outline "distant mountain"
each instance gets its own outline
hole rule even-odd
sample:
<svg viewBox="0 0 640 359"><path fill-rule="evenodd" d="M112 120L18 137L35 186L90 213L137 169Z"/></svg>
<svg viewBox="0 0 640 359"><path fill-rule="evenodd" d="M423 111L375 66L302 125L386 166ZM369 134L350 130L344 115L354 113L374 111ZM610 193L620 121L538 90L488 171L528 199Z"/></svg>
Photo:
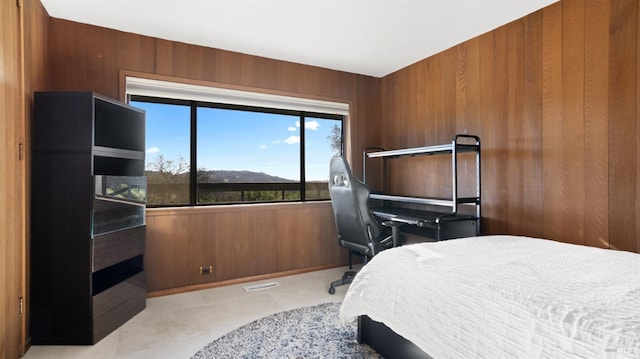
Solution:
<svg viewBox="0 0 640 359"><path fill-rule="evenodd" d="M198 171L198 181L202 183L281 183L298 182L293 180L292 180L270 175L261 172L243 171L215 170L202 171ZM150 182L161 183L174 183L188 181L188 174L186 173L178 174L162 173L155 171L146 171L146 175Z"/></svg>
<svg viewBox="0 0 640 359"><path fill-rule="evenodd" d="M210 170L208 171L199 171L198 174L201 182L216 183L223 183L227 182L236 183L279 183L296 182L296 181L275 176L260 172L244 171L220 170Z"/></svg>

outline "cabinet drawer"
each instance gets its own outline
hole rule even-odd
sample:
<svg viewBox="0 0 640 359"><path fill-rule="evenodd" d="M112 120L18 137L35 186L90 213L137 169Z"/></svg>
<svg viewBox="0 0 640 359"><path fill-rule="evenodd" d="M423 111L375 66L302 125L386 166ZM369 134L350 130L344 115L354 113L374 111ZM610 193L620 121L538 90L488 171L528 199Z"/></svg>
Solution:
<svg viewBox="0 0 640 359"><path fill-rule="evenodd" d="M93 272L94 272L133 257L144 253L145 243L145 226L139 226L137 227L121 230L94 236L93 243Z"/></svg>
<svg viewBox="0 0 640 359"><path fill-rule="evenodd" d="M102 315L94 319L93 326L93 339L94 343L98 341L126 322L146 307L146 291L137 291L114 307ZM103 295L105 293L102 293L96 297Z"/></svg>
<svg viewBox="0 0 640 359"><path fill-rule="evenodd" d="M132 297L137 296L141 294L146 297L145 275L143 271L133 276L92 297L93 299L93 319L96 319L117 307Z"/></svg>

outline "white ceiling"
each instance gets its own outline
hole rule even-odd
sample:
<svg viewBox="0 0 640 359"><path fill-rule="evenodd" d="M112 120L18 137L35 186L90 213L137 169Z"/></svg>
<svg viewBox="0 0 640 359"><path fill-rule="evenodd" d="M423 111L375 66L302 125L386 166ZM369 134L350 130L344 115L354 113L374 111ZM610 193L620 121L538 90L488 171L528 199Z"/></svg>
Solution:
<svg viewBox="0 0 640 359"><path fill-rule="evenodd" d="M547 6L558 0L41 0L50 16L154 37L349 72L377 77L381 77Z"/></svg>

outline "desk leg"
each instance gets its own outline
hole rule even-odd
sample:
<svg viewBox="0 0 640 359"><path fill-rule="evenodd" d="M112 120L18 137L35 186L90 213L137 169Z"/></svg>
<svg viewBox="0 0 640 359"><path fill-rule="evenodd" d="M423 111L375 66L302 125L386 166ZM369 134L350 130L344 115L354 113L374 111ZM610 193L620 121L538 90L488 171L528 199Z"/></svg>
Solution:
<svg viewBox="0 0 640 359"><path fill-rule="evenodd" d="M392 228L392 233L393 247L397 247L399 244L399 235L400 237L399 226L397 225L393 225Z"/></svg>

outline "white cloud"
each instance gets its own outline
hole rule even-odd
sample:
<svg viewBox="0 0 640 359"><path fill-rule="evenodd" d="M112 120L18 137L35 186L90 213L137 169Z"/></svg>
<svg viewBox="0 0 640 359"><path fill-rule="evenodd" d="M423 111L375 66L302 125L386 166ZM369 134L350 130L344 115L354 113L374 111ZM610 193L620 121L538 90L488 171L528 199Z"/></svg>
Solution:
<svg viewBox="0 0 640 359"><path fill-rule="evenodd" d="M267 147L267 146L263 144L258 146L260 150L261 149L266 149Z"/></svg>
<svg viewBox="0 0 640 359"><path fill-rule="evenodd" d="M305 122L305 129L316 130L317 130L320 125L316 120L311 121Z"/></svg>
<svg viewBox="0 0 640 359"><path fill-rule="evenodd" d="M296 144L300 142L300 137L298 136L291 136L284 140L285 143L290 144Z"/></svg>
<svg viewBox="0 0 640 359"><path fill-rule="evenodd" d="M148 154L153 154L161 152L159 148L154 146L155 147L152 147L146 150L147 155Z"/></svg>
<svg viewBox="0 0 640 359"><path fill-rule="evenodd" d="M297 128L292 126L289 126L288 129L288 131L292 132L296 131Z"/></svg>

